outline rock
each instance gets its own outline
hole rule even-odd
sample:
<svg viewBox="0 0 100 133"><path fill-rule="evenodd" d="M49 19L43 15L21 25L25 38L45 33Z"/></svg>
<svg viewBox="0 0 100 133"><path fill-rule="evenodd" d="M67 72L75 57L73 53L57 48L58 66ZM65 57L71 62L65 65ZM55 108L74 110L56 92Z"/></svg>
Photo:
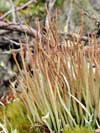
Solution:
<svg viewBox="0 0 100 133"><path fill-rule="evenodd" d="M59 9L59 30L63 32L66 25L66 23L68 20L69 18L69 22L67 24L67 31L78 32L79 32L80 25L81 21L81 12L82 10L87 12L90 17L91 17L95 16L97 19L98 21L100 14L99 16L99 12L95 9L93 4L93 0L91 0L91 3L90 0L78 0L78 3L77 0L74 0L74 3L72 0L72 6L71 4L71 0L65 0L63 4L62 8ZM93 31L95 28L95 21L86 16L84 16L84 33ZM99 6L100 2L99 0L98 1L96 0L98 2L96 3L95 4L99 3L98 4ZM69 17L70 14L70 19Z"/></svg>
<svg viewBox="0 0 100 133"><path fill-rule="evenodd" d="M93 6L95 10L100 11L100 0L90 0L91 5Z"/></svg>

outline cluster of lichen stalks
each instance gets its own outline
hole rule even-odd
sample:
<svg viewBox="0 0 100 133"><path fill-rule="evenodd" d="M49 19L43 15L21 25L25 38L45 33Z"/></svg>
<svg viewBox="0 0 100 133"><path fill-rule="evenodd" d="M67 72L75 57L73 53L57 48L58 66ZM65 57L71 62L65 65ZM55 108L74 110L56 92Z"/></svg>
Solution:
<svg viewBox="0 0 100 133"><path fill-rule="evenodd" d="M21 43L20 45L20 49L19 53L22 61L23 71L20 67L16 58L16 54L13 52L13 56L19 71L19 74L17 78L18 85L18 89L20 89L20 93L16 92L15 91L14 85L15 84L11 83L14 93L15 97L19 97L26 109L25 111L27 114L26 116L30 123L30 127L32 127L34 131L39 132L53 132L58 133L62 132L66 133L68 128L81 127L85 127L91 130L92 129L99 128L100 114L100 73L99 46L95 38L95 35L88 39L88 46L85 48L81 41L82 34L82 30L77 37L73 35L70 41L66 36L62 39L62 35L58 33L57 23L52 23L50 22L48 26L45 30L45 34L41 32L40 26L37 24L37 34L33 40L33 45L30 46L34 48L34 52L33 54L28 43L26 45L26 57L24 57L24 52ZM28 59L28 62L25 60Z"/></svg>

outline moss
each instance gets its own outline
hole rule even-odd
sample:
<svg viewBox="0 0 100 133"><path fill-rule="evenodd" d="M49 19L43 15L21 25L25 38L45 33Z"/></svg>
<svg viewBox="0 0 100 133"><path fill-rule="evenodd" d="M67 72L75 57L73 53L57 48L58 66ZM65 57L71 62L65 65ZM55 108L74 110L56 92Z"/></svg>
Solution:
<svg viewBox="0 0 100 133"><path fill-rule="evenodd" d="M3 114L3 110L4 110L6 119L7 127L7 128L9 132L10 133L11 131L16 129L17 131L22 133L26 133L32 130L31 127L31 125L27 117L26 110L23 105L21 101L18 99L13 102L8 104L0 109L1 110L0 115L1 113L0 117L0 121L2 121L3 123L4 118L2 117L5 117L1 114Z"/></svg>
<svg viewBox="0 0 100 133"><path fill-rule="evenodd" d="M82 127L83 128L76 128L70 129L72 128L65 127L64 131L62 132L65 133L94 133L94 131L90 129Z"/></svg>

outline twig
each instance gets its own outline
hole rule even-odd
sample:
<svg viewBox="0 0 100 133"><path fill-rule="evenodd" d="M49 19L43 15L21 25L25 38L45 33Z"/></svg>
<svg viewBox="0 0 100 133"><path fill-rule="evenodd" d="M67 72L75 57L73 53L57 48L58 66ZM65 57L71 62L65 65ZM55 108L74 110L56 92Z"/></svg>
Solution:
<svg viewBox="0 0 100 133"><path fill-rule="evenodd" d="M11 10L12 16L13 23L16 23L16 19L15 6L13 0L9 0L9 1L11 5L12 11Z"/></svg>
<svg viewBox="0 0 100 133"><path fill-rule="evenodd" d="M11 23L10 24L2 21L0 21L0 29L7 30L7 32L10 31L16 31L20 32L25 33L33 37L36 37L37 36L37 31L31 27L27 27L26 25L15 24ZM85 36L80 37L80 35L75 33L76 34L72 33L68 33L64 35L70 40L71 37L72 39L74 35L75 38L80 38L81 41L88 41L88 37L86 36ZM43 35L39 34L38 34L40 37ZM2 35L1 33L0 35Z"/></svg>
<svg viewBox="0 0 100 133"><path fill-rule="evenodd" d="M56 0L46 0L46 9L47 13L45 21L45 26L48 30L49 29L49 25L51 20L51 17L53 12L53 8L55 4Z"/></svg>
<svg viewBox="0 0 100 133"><path fill-rule="evenodd" d="M5 31L0 31L0 36L2 36L6 34L9 34L11 32L8 30L3 30Z"/></svg>
<svg viewBox="0 0 100 133"><path fill-rule="evenodd" d="M20 43L17 42L10 39L6 37L2 37L9 42L18 46L20 46Z"/></svg>
<svg viewBox="0 0 100 133"><path fill-rule="evenodd" d="M70 20L71 18L73 5L73 0L71 0L70 3L70 8L68 13L68 17L66 22L66 26L68 30ZM69 31L64 31L67 32ZM65 28L65 30L66 30L66 29Z"/></svg>
<svg viewBox="0 0 100 133"><path fill-rule="evenodd" d="M57 0L46 0L47 7L49 12L50 12L50 14L53 9L54 5L56 1Z"/></svg>
<svg viewBox="0 0 100 133"><path fill-rule="evenodd" d="M79 34L73 33L68 33L64 36L66 36L65 39L68 40L66 39L71 40L73 40L73 38L76 38L76 40L85 41L86 42L90 39L86 36L80 36Z"/></svg>
<svg viewBox="0 0 100 133"><path fill-rule="evenodd" d="M20 24L16 24L10 23L11 24L1 21L0 22L0 29L13 31L17 31L23 33L25 33L31 36L36 37L37 33L37 31L31 27L29 27L25 25Z"/></svg>
<svg viewBox="0 0 100 133"><path fill-rule="evenodd" d="M34 3L38 2L35 0L31 0L25 3L25 4L21 6L16 8L15 11L19 11L25 8L34 2ZM11 13L12 13L12 9L8 11L6 13L0 17L0 20L4 19L6 17Z"/></svg>
<svg viewBox="0 0 100 133"><path fill-rule="evenodd" d="M4 51L0 51L0 55L2 54L6 55L4 54L11 55L13 53L20 53L18 52L22 49L20 48L18 49L13 49ZM23 49L24 51L24 48Z"/></svg>
<svg viewBox="0 0 100 133"><path fill-rule="evenodd" d="M2 38L9 42L16 45L16 46L20 46L20 41L19 43L6 37L4 37ZM21 41L22 46L26 46L26 43L22 42ZM33 44L31 45L30 43L30 47L34 45Z"/></svg>

